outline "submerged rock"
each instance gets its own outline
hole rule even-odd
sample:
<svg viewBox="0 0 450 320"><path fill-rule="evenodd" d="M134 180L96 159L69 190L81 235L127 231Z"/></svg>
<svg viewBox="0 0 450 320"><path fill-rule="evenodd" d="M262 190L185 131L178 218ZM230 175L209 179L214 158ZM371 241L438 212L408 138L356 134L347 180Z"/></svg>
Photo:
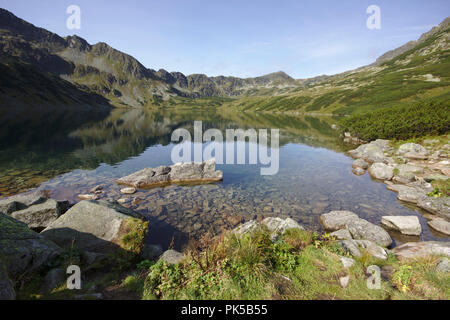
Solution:
<svg viewBox="0 0 450 320"><path fill-rule="evenodd" d="M130 229L133 226L137 228L144 228L147 223L143 221L141 215L116 203L101 201L81 201L69 210L46 228L41 234L45 237L61 246L67 247L75 243L76 247L83 251L88 251L104 253L111 253L122 249L127 250L126 245L122 239L127 234L134 231Z"/></svg>
<svg viewBox="0 0 450 320"><path fill-rule="evenodd" d="M380 223L388 228L396 230L405 235L409 235L418 236L421 234L422 230L419 220L417 216L383 216Z"/></svg>
<svg viewBox="0 0 450 320"><path fill-rule="evenodd" d="M130 186L136 188L142 188L173 183L186 183L193 182L191 183L208 182L220 181L223 179L223 175L221 171L215 169L215 159L212 159L202 163L189 162L191 163L178 163L171 166L164 166L156 168L147 168L125 177L120 178L116 181L118 184Z"/></svg>

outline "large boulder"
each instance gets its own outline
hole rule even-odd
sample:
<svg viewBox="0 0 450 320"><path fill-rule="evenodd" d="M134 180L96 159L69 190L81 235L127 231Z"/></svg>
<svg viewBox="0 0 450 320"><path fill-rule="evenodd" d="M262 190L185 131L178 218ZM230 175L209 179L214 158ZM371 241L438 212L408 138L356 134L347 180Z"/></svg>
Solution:
<svg viewBox="0 0 450 320"><path fill-rule="evenodd" d="M46 199L45 202L29 206L28 208L13 212L11 214L12 217L17 220L25 223L32 229L36 229L41 230L45 228L58 218L62 214L67 210L69 203L66 201L58 201L51 199Z"/></svg>
<svg viewBox="0 0 450 320"><path fill-rule="evenodd" d="M323 225L325 230L330 231L335 231L346 228L353 239L358 240L369 240L386 247L392 245L392 240L388 233L381 227L371 223L368 221L360 218L354 213L350 211L334 211L327 213L320 216L320 220Z"/></svg>
<svg viewBox="0 0 450 320"><path fill-rule="evenodd" d="M55 263L62 251L56 244L46 239L41 235L29 229L27 225L7 215L0 213L0 254L12 279L14 279L27 273L33 273Z"/></svg>
<svg viewBox="0 0 450 320"><path fill-rule="evenodd" d="M358 219L359 219L358 215L350 211L331 211L331 212L324 214L320 215L320 220L325 230L332 231L336 231L341 229L346 228L347 223L353 220Z"/></svg>
<svg viewBox="0 0 450 320"><path fill-rule="evenodd" d="M421 234L422 230L420 222L417 216L382 216L381 224L388 228L398 231L403 234L406 235L418 236Z"/></svg>
<svg viewBox="0 0 450 320"><path fill-rule="evenodd" d="M220 181L223 179L223 175L221 171L215 169L215 158L202 163L191 162L187 163L178 163L171 166L164 166L156 168L147 168L121 178L116 181L118 184L130 186L136 188L144 188L173 183L194 183Z"/></svg>
<svg viewBox="0 0 450 320"><path fill-rule="evenodd" d="M370 166L368 171L371 176L376 179L383 180L391 180L394 174L394 172L393 168L383 163L375 163Z"/></svg>
<svg viewBox="0 0 450 320"><path fill-rule="evenodd" d="M347 223L346 227L352 236L356 240L368 240L372 241L381 246L387 247L392 244L392 240L389 234L381 227L369 222L369 221L362 219L354 219Z"/></svg>
<svg viewBox="0 0 450 320"><path fill-rule="evenodd" d="M418 200L417 206L431 213L441 216L445 218L450 219L450 198L448 197L435 198L429 197L424 197Z"/></svg>
<svg viewBox="0 0 450 320"><path fill-rule="evenodd" d="M16 294L14 288L14 286L8 275L6 268L6 266L0 258L0 300L13 300L16 298Z"/></svg>
<svg viewBox="0 0 450 320"><path fill-rule="evenodd" d="M413 259L422 258L431 255L441 255L450 256L450 242L427 241L425 242L410 242L397 247L391 251L401 260L408 259Z"/></svg>
<svg viewBox="0 0 450 320"><path fill-rule="evenodd" d="M78 203L52 223L41 233L44 237L64 247L68 247L73 244L82 251L87 251L103 253L111 253L122 250L129 251L141 251L143 246L148 227L148 223L144 221L141 215L116 203L104 201L90 201L86 200Z"/></svg>

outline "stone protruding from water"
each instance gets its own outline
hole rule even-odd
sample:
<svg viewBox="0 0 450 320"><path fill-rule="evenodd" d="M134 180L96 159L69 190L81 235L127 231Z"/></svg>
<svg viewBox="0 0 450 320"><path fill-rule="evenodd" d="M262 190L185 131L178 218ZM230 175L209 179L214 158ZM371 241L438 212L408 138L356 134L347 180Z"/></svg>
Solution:
<svg viewBox="0 0 450 320"><path fill-rule="evenodd" d="M163 185L175 183L206 183L219 181L223 181L223 173L219 170L215 170L215 158L201 163L194 162L182 163L178 163L171 166L163 166L156 168L147 168L121 178L116 181L119 185L124 185L136 188L146 188L159 185Z"/></svg>

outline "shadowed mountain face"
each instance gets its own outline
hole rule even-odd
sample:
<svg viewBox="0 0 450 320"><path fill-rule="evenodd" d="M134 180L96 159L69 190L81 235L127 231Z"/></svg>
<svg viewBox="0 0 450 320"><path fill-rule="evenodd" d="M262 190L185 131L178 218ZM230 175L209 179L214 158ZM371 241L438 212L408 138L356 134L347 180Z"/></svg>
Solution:
<svg viewBox="0 0 450 320"><path fill-rule="evenodd" d="M256 78L243 79L232 77L209 77L199 74L186 76L178 72L170 73L162 69L157 71L144 67L139 61L128 55L112 48L105 43L99 43L91 45L78 36L61 37L44 29L35 26L22 20L4 9L0 9L0 61L2 65L13 63L23 63L31 65L41 72L52 74L79 86L83 86L84 90L99 94L109 99L114 103L119 105L142 106L170 96L193 97L228 96L238 96L254 88L296 86L296 81L283 72L279 72Z"/></svg>

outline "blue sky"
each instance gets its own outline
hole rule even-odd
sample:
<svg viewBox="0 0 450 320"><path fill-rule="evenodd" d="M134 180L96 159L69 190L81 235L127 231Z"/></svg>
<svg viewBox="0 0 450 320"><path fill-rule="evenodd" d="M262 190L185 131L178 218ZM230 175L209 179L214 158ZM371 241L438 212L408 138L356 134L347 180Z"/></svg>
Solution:
<svg viewBox="0 0 450 320"><path fill-rule="evenodd" d="M243 77L257 76L281 70L296 78L304 78L325 74L334 74L371 63L380 55L409 41L414 40L450 15L450 0L343 0L339 1L305 0L143 0L114 1L96 0L43 0L39 1L21 0L0 0L0 7L10 10L19 17L62 36L77 34L92 44L102 41L135 57L148 68L182 72L186 74L203 73L210 75L229 75ZM69 5L78 5L81 9L81 30L69 30L66 26L67 17L66 10ZM381 30L369 30L366 26L368 5L378 5L381 10Z"/></svg>

